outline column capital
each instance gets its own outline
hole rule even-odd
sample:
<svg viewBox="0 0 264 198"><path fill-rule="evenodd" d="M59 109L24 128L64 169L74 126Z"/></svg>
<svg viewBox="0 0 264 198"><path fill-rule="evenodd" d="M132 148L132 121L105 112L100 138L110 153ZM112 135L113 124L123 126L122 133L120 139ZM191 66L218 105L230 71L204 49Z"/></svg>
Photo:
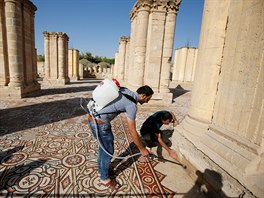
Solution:
<svg viewBox="0 0 264 198"><path fill-rule="evenodd" d="M151 11L157 11L173 13L177 13L179 9L180 3L181 5L182 0L153 0L153 2L151 6Z"/></svg>
<svg viewBox="0 0 264 198"><path fill-rule="evenodd" d="M33 15L35 15L35 13L37 9L37 8L32 2L28 0L24 0L23 6L25 10L27 10Z"/></svg>
<svg viewBox="0 0 264 198"><path fill-rule="evenodd" d="M138 2L135 6L135 9L138 11L149 11L153 2L153 0L138 0Z"/></svg>
<svg viewBox="0 0 264 198"><path fill-rule="evenodd" d="M119 41L122 42L128 42L129 38L130 37L125 36L121 36Z"/></svg>
<svg viewBox="0 0 264 198"><path fill-rule="evenodd" d="M153 1L154 0L138 0L134 6L130 14L130 19L131 21L136 17L138 12L141 11L147 11L149 12L151 8Z"/></svg>
<svg viewBox="0 0 264 198"><path fill-rule="evenodd" d="M67 42L69 38L66 33L62 32L57 32L57 35L59 39L67 39Z"/></svg>
<svg viewBox="0 0 264 198"><path fill-rule="evenodd" d="M45 38L48 38L49 36L49 32L45 31L44 30L43 34Z"/></svg>
<svg viewBox="0 0 264 198"><path fill-rule="evenodd" d="M168 13L178 13L179 7L182 1L183 0L177 0L175 1L169 1L167 4L167 9Z"/></svg>

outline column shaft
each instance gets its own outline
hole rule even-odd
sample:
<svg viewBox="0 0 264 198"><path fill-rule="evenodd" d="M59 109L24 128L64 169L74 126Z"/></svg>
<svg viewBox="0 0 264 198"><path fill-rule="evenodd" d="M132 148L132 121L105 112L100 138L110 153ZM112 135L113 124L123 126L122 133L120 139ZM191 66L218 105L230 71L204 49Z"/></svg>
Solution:
<svg viewBox="0 0 264 198"><path fill-rule="evenodd" d="M50 43L49 34L48 32L44 32L44 42L45 58L45 78L50 78Z"/></svg>
<svg viewBox="0 0 264 198"><path fill-rule="evenodd" d="M139 87L143 85L144 83L145 60L146 53L147 35L148 30L149 14L150 7L149 6L144 4L144 5L145 6L138 10L137 17L137 22L136 31L137 31L135 39L135 49L134 60L134 64L136 68L136 74L134 77L134 84Z"/></svg>
<svg viewBox="0 0 264 198"><path fill-rule="evenodd" d="M209 0L205 2L204 12L202 24L200 37L199 52L197 59L197 63L195 77L195 81L192 92L193 96L191 100L191 105L189 113L191 117L203 120L205 122L211 122L212 117L213 107L215 100L217 88L218 78L222 57L224 43L228 12L228 7L229 1L221 1L221 2ZM212 8L215 12L206 12L206 10L212 10ZM219 7L216 10L215 7Z"/></svg>
<svg viewBox="0 0 264 198"><path fill-rule="evenodd" d="M172 56L174 40L175 29L176 21L176 11L169 11L166 17L165 28L164 40L163 49L162 59L161 72L159 90L164 93L169 92L168 86L169 86L170 77L170 73Z"/></svg>
<svg viewBox="0 0 264 198"><path fill-rule="evenodd" d="M10 82L7 86L17 87L21 87L23 84L24 79L23 72L24 74L23 59L23 50L22 17L22 11L21 9L22 5L20 1L13 1L5 0L5 5L6 27L6 31L8 32L7 36L8 50L7 48L8 54L8 60L10 72Z"/></svg>
<svg viewBox="0 0 264 198"><path fill-rule="evenodd" d="M65 49L64 39L62 35L58 35L58 79L65 79L66 66L65 57L66 52Z"/></svg>
<svg viewBox="0 0 264 198"><path fill-rule="evenodd" d="M7 34L6 29L5 16L4 1L2 0L0 2L0 86L6 86L9 82L9 74L7 50Z"/></svg>

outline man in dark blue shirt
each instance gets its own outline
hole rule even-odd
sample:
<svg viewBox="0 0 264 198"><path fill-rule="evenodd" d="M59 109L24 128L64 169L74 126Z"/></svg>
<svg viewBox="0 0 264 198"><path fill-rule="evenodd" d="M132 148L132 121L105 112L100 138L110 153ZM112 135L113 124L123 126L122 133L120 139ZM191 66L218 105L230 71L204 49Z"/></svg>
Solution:
<svg viewBox="0 0 264 198"><path fill-rule="evenodd" d="M178 124L179 124L174 114L173 113L168 111L162 110L163 111L159 111L148 117L141 127L140 131L142 138L143 141L146 146L151 148L160 145L165 149L166 149L169 154L172 158L177 158L176 152L172 149L169 148L169 147L164 141L162 137L162 132L160 129L163 124L168 125L172 122L174 127Z"/></svg>

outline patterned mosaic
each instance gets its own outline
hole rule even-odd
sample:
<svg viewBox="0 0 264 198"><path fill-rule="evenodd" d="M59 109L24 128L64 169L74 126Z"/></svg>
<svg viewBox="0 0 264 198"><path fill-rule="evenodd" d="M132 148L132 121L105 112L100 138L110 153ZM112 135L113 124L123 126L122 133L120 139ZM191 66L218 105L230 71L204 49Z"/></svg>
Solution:
<svg viewBox="0 0 264 198"><path fill-rule="evenodd" d="M99 183L97 168L97 153L98 145L96 141L92 136L89 128L86 122L84 112L79 105L79 96L83 96L84 87L80 87L78 94L76 91L66 95L53 95L47 92L42 96L24 99L20 102L8 101L1 101L0 150L0 196L14 197L18 196L45 197L56 197L60 196L67 197L137 197L173 197L174 192L161 184L162 181L166 176L154 168L159 162L154 160L146 162L142 162L134 158L122 160L113 159L111 166L113 175L122 186L118 191L110 191ZM123 115L117 117L112 123L112 127L115 137L115 155L124 156L138 152L137 148L133 144L128 133L127 124ZM138 116L140 120L144 119L153 112L143 112L141 111Z"/></svg>

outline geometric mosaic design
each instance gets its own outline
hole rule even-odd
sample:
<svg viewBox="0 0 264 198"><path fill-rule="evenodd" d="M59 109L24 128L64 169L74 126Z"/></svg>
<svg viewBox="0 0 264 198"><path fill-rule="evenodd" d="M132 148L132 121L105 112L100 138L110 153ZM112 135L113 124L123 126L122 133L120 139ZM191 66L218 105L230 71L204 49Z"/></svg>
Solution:
<svg viewBox="0 0 264 198"><path fill-rule="evenodd" d="M26 106L21 106L14 108L1 109L0 146L0 196L3 197L60 197L157 197L173 197L174 193L173 191L161 185L161 182L166 176L154 169L159 162L154 160L144 163L134 158L122 160L113 159L111 165L111 169L116 180L121 184L121 188L116 191L111 191L99 183L97 164L97 155L98 145L96 141L92 136L84 114L78 105L79 98L64 99L62 103L53 99L46 107L43 100L38 105L38 112L35 112L33 99L26 99L30 103ZM125 156L138 152L137 148L133 144L129 135L126 120L122 114L112 121L112 128L115 138L115 155L120 156ZM54 111L48 111L48 108L54 108Z"/></svg>

